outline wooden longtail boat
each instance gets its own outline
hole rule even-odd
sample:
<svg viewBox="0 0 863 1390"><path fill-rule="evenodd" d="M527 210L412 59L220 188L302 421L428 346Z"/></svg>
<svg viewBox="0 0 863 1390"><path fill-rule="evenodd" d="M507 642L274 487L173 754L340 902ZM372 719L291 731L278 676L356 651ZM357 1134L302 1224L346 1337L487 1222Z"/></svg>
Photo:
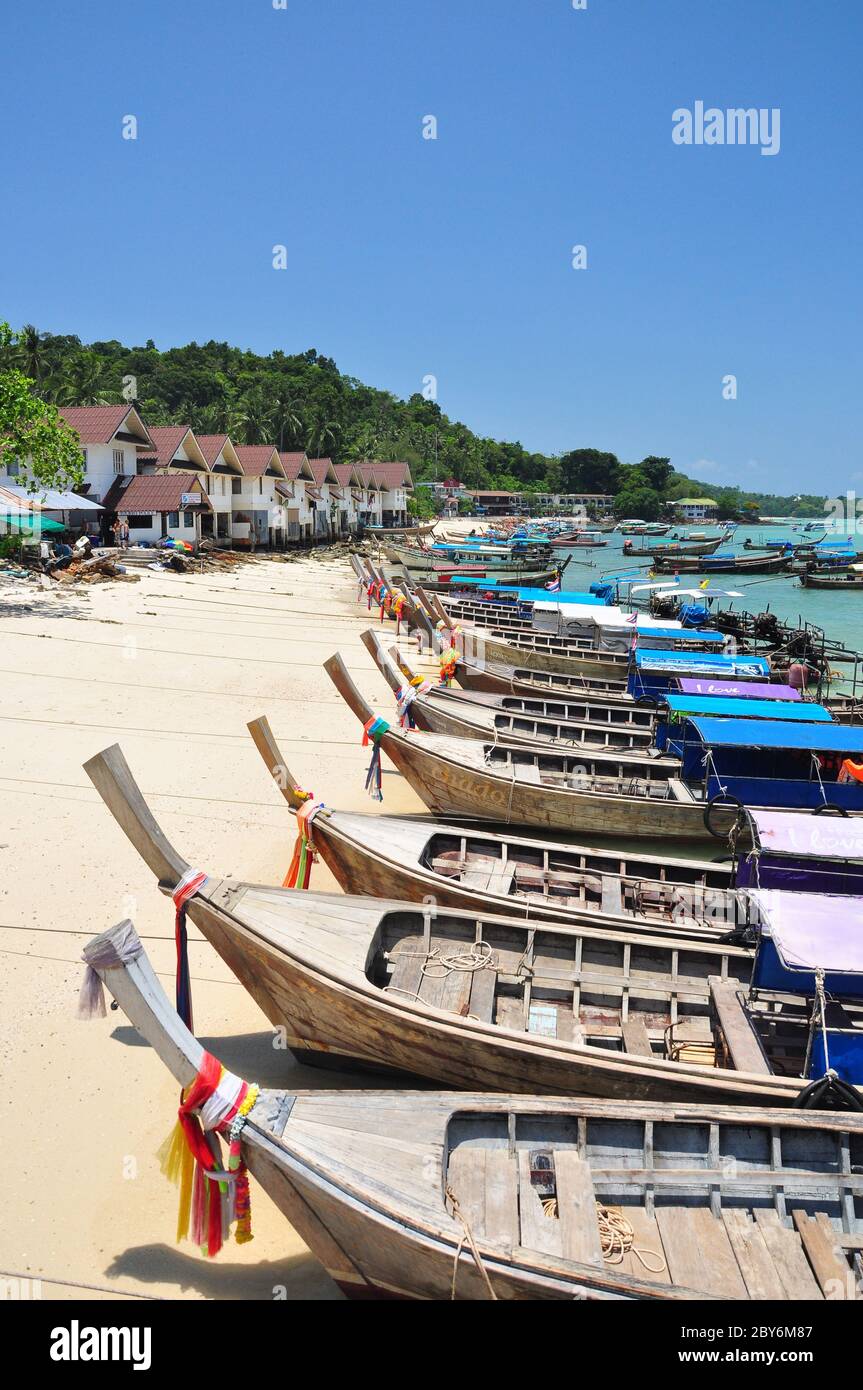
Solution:
<svg viewBox="0 0 863 1390"><path fill-rule="evenodd" d="M800 586L814 589L853 590L863 589L863 573L849 574L840 574L818 573L814 571L804 571L799 576Z"/></svg>
<svg viewBox="0 0 863 1390"><path fill-rule="evenodd" d="M462 712L469 705L486 712L504 713L516 718L583 723L639 736L633 744L651 742L658 717L657 701L648 704L640 704L631 699L628 703L612 701L590 692L559 699L547 699L541 692L533 695L509 695L501 691L485 691L435 685L428 693L428 698L442 709L455 713ZM417 678L417 673L397 647L392 647L390 655L405 679L410 682ZM417 726L423 729L424 725L418 718Z"/></svg>
<svg viewBox="0 0 863 1390"><path fill-rule="evenodd" d="M623 545L622 555L624 559L639 558L656 558L672 556L706 556L714 554L724 538L720 536L712 540L701 542L667 542L648 547L636 547L627 542Z"/></svg>
<svg viewBox="0 0 863 1390"><path fill-rule="evenodd" d="M550 921L560 926L594 925L708 940L730 940L737 931L737 899L731 886L732 872L730 865L646 854L630 855L570 844L413 818L347 813L324 807L315 815L313 837L315 847L345 893L427 902L468 911ZM292 812L305 805L305 795L285 762L266 718L257 719L248 726L259 752Z"/></svg>
<svg viewBox="0 0 863 1390"><path fill-rule="evenodd" d="M439 814L572 832L704 840L730 832L736 820L733 812L713 807L709 830L704 816L707 808L677 776L679 766L675 759L647 759L582 751L570 754L523 745L478 741L389 728L380 736L381 747L431 811ZM325 670L362 725L375 718L374 712L355 685L338 654L325 662Z"/></svg>
<svg viewBox="0 0 863 1390"><path fill-rule="evenodd" d="M609 719L590 721L588 707L582 719L575 720L561 714L542 717L522 710L517 712L472 703L439 687L415 695L409 707L409 715L413 727L429 732L483 740L504 739L507 743L601 751L621 750L648 758L653 739L653 725L631 725L612 723ZM361 639L396 696L405 688L405 678L372 629L361 634Z"/></svg>
<svg viewBox="0 0 863 1390"><path fill-rule="evenodd" d="M764 554L751 554L723 557L715 555L702 557L678 556L654 559L654 569L658 572L677 571L683 573L746 573L765 574L778 573L786 570L790 567L792 558L790 554L768 552Z"/></svg>
<svg viewBox="0 0 863 1390"><path fill-rule="evenodd" d="M469 691L535 696L541 694L553 699L585 698L611 706L635 707L636 702L621 680L597 678L529 669L519 659L513 663L472 659L460 652L455 674L460 686Z"/></svg>
<svg viewBox="0 0 863 1390"><path fill-rule="evenodd" d="M376 538L386 540L396 536L420 537L431 534L436 530L437 520L414 526L386 527L364 527L365 532Z"/></svg>
<svg viewBox="0 0 863 1390"><path fill-rule="evenodd" d="M402 564L405 581L411 583L421 582L428 591L446 593L466 578L482 579L484 585L490 589L515 585L538 587L548 584L558 576L558 568L528 569L520 571L506 572L483 566L466 566L456 569L442 567L432 570L416 571ZM398 567L394 570L388 570L388 577L398 579Z"/></svg>
<svg viewBox="0 0 863 1390"><path fill-rule="evenodd" d="M834 1299L855 1294L851 1261L860 1243L857 1200L843 1180L843 1156L860 1169L863 1125L851 1116L697 1105L669 1108L642 1103L470 1094L375 1091L294 1094L264 1089L250 1113L241 1135L242 1160L346 1296L357 1299L566 1300ZM205 1051L177 1016L143 951L128 963L128 924L84 947L116 1003L184 1089L201 1069ZM610 1221L623 1235L616 1243L608 1238Z"/></svg>
<svg viewBox="0 0 863 1390"><path fill-rule="evenodd" d="M566 639L539 633L505 632L492 628L465 627L458 636L456 644L458 649L478 654L486 661L507 665L519 665L535 670L570 675L616 679L620 688L625 689L629 660L628 656L597 650L586 650L569 645Z"/></svg>
<svg viewBox="0 0 863 1390"><path fill-rule="evenodd" d="M457 1087L553 1094L774 1106L791 1105L809 1086L803 1075L811 1009L804 997L761 1006L745 989L753 969L750 951L733 945L579 927L563 931L549 924L530 924L375 899L314 894L207 877L187 901L187 913L294 1051L368 1063ZM155 822L118 748L99 754L84 767L118 822L169 894L189 870ZM842 1174L851 1191L863 1191L863 1175ZM773 1074L773 1063L790 1074Z"/></svg>

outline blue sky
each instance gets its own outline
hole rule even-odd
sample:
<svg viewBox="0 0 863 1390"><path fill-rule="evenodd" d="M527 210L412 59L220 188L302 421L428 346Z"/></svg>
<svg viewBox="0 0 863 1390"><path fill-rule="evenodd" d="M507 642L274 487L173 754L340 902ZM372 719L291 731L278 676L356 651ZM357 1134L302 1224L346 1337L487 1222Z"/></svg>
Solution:
<svg viewBox="0 0 863 1390"><path fill-rule="evenodd" d="M443 410L480 432L550 453L587 445L612 450L627 461L666 452L678 467L710 479L766 489L833 491L861 482L860 250L863 8L856 0L591 0L582 12L568 0L288 0L284 11L263 0L42 0L37 5L6 7L0 25L3 104L0 317L50 330L164 347L213 337L262 351L315 348L367 383L407 396L433 373ZM771 158L750 147L678 147L671 141L672 111L700 100L717 107L781 108L781 151ZM122 117L137 116L138 140L121 139ZM273 245L287 245L288 270L272 269ZM574 244L588 246L588 269L570 266ZM422 118L437 116L438 140L422 140ZM724 375L738 377L738 400L723 400Z"/></svg>

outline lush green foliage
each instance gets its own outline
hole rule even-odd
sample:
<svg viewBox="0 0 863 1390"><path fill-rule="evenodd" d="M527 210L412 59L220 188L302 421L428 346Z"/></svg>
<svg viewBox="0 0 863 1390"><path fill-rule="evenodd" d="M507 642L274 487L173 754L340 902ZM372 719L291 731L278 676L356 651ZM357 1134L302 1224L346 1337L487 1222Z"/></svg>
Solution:
<svg viewBox="0 0 863 1390"><path fill-rule="evenodd" d="M115 340L84 345L77 337L42 334L29 324L18 334L14 348L15 364L35 382L39 396L57 404L95 404L121 400L125 378L134 377L136 399L147 424L188 423L202 434L229 431L239 443L275 442L281 449L306 449L312 457L330 455L338 462L370 458L407 460L416 481L456 477L469 488L533 492L589 492L614 494L618 515L650 515L668 499L707 495L719 501L723 516L738 513L750 497L765 511L811 515L822 511L823 498L772 497L689 478L673 470L669 459L650 455L637 464L623 464L613 453L581 448L555 458L531 452L519 444L478 437L463 423L449 419L437 404L416 393L406 401L340 373L334 362L313 349L292 356L277 350L266 357L221 343L192 344L159 352L152 341L130 349Z"/></svg>
<svg viewBox="0 0 863 1390"><path fill-rule="evenodd" d="M14 336L6 322L0 322L0 461L18 462L20 481L33 493L44 488L66 489L79 485L83 479L83 459L78 436L66 426L58 415L57 407L36 395L36 379L15 364L28 365L24 335Z"/></svg>

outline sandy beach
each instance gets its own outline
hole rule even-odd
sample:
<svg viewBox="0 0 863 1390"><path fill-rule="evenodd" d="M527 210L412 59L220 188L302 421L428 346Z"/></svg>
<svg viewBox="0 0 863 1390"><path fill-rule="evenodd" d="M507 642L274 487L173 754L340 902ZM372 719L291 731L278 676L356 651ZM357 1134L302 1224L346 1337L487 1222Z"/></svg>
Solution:
<svg viewBox="0 0 863 1390"><path fill-rule="evenodd" d="M320 667L336 650L383 714L392 711L392 697L358 640L368 621L347 563L339 560L258 558L224 575L143 572L140 582L48 591L4 580L0 595L0 667L3 673L0 922L4 960L0 1014L5 1135L15 1137L5 1181L10 1219L0 1233L0 1277L40 1281L42 1298L321 1299L342 1296L261 1189L253 1188L254 1241L208 1262L190 1244L173 1245L177 1194L160 1173L155 1154L176 1118L176 1088L158 1059L117 1012L87 1024L75 1019L83 943L124 917L132 917L170 996L174 972L173 910L93 790L81 766L91 755L118 741L166 834L194 866L259 882L282 883L294 841L294 824L246 732L246 721L266 713L300 783L339 808L375 810L362 785L367 761L358 726ZM356 1079L299 1067L288 1052L274 1050L267 1020L193 926L190 949L196 1033L228 1067L252 1080L289 1089L356 1085ZM422 805L393 769L383 771L386 812L422 811ZM311 887L338 891L327 869L316 864Z"/></svg>

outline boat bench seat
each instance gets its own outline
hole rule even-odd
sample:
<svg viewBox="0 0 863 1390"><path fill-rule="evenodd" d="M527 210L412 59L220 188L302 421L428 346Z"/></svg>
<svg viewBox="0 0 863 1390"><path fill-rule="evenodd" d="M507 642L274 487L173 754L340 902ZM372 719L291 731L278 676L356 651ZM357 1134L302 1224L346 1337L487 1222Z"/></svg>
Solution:
<svg viewBox="0 0 863 1390"><path fill-rule="evenodd" d="M712 976L708 980L712 1002L731 1059L735 1070L770 1075L770 1068L757 1035L747 1014L739 991L740 987L738 981Z"/></svg>

